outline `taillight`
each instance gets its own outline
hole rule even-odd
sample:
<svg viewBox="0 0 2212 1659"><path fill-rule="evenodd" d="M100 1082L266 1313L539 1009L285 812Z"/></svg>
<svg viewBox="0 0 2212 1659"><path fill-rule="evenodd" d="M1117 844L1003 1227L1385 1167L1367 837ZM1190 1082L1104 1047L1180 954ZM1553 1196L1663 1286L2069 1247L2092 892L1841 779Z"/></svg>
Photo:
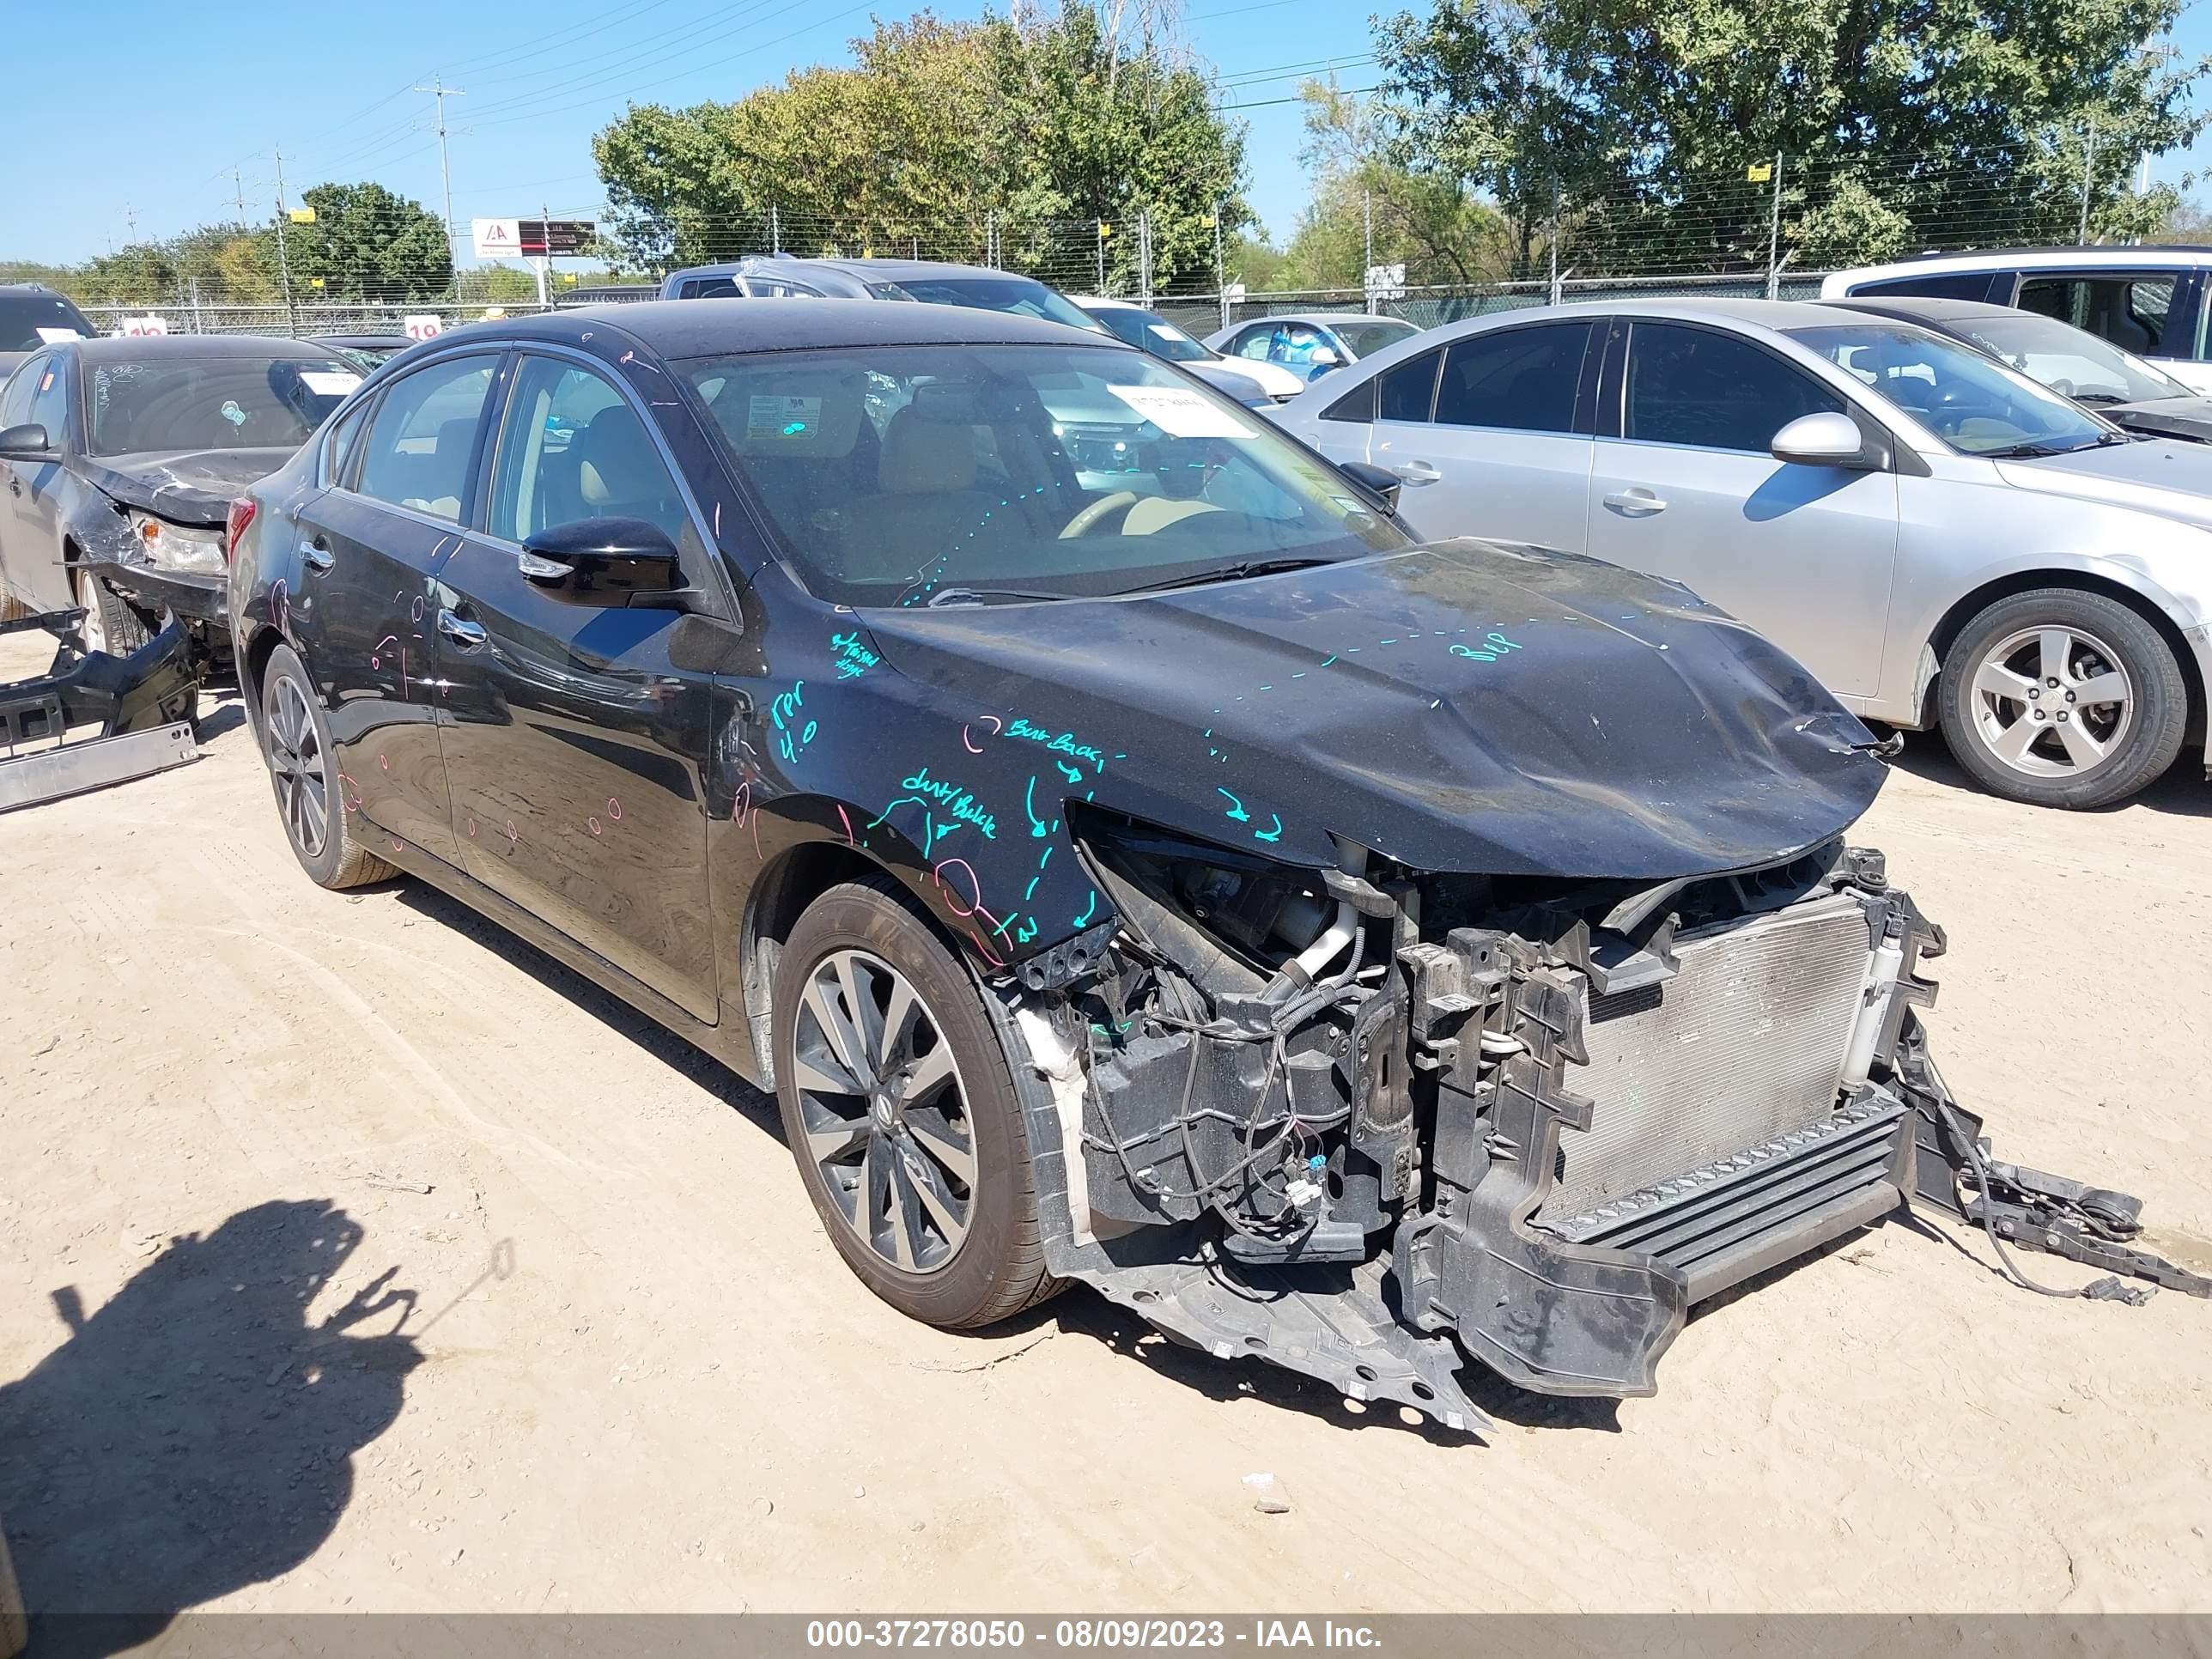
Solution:
<svg viewBox="0 0 2212 1659"><path fill-rule="evenodd" d="M240 496L231 503L228 511L224 539L226 562L234 562L235 552L239 541L255 518L258 510L257 504L251 496Z"/></svg>

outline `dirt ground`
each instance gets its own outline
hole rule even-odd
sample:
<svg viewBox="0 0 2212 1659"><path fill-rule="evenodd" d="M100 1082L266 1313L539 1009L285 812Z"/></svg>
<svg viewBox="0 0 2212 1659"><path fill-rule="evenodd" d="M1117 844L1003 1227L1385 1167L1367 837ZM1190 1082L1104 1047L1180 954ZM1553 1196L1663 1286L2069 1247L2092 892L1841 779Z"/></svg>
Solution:
<svg viewBox="0 0 2212 1659"><path fill-rule="evenodd" d="M1410 1426L1283 1373L1171 1349L1089 1292L1069 1293L1007 1330L963 1339L910 1324L861 1291L817 1229L763 1097L611 999L417 884L323 894L294 866L234 701L193 767L0 821L0 1510L33 1607L438 1610L2077 1610L2212 1608L2212 1305L2161 1292L2146 1308L2037 1298L1994 1276L1984 1241L1937 1225L1883 1224L1701 1312L1662 1363L1657 1398L1594 1409L1482 1388L1498 1428L1486 1442ZM1932 739L1917 739L1861 833L1952 937L1932 1026L1953 1087L1990 1119L2000 1156L2138 1192L2175 1252L2212 1267L2212 1131L2204 1077L2212 1012L2212 790L2184 769L2139 805L2100 816L2038 812L1971 793ZM1289 1511L1261 1513L1247 1475L1272 1473ZM2031 1257L2033 1272L2077 1285L2086 1272Z"/></svg>

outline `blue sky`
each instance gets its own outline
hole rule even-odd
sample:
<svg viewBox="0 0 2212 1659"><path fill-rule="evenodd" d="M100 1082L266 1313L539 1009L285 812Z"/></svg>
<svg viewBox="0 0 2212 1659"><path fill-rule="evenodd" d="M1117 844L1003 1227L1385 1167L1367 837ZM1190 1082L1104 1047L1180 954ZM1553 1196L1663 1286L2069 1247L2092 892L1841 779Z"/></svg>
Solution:
<svg viewBox="0 0 2212 1659"><path fill-rule="evenodd" d="M477 0L387 0L377 6L301 7L295 0L227 0L181 22L174 0L113 0L91 17L50 5L15 10L8 28L21 72L9 77L9 125L27 163L0 170L0 257L74 262L132 239L163 236L236 213L233 167L240 169L249 217L265 218L273 204L277 148L291 198L313 182L374 179L440 211L440 178L429 96L409 89L438 75L468 94L447 102L455 217L580 213L599 204L589 138L633 100L675 105L732 99L808 63L847 61L846 41L867 30L872 12L902 17L914 7L825 0L594 0L585 7L522 8ZM1249 126L1249 201L1278 238L1287 236L1306 196L1297 85L1334 65L1342 86L1364 88L1374 81L1368 6L1336 0L1186 0L1186 36L1214 66ZM2185 14L2175 42L2187 54L2212 52L2212 17L2201 3ZM2153 164L2154 177L2177 178L2197 161L2170 156ZM978 15L977 1L938 6L945 16ZM549 21L517 27L534 9Z"/></svg>

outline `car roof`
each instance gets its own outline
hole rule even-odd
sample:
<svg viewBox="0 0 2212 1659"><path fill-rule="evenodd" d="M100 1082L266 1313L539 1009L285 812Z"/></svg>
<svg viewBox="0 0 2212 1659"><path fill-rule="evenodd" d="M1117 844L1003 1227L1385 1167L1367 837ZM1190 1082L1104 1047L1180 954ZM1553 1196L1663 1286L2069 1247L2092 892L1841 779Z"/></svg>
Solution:
<svg viewBox="0 0 2212 1659"><path fill-rule="evenodd" d="M1909 258L1835 272L1828 281L1851 283L1927 272L1972 272L1982 270L2062 269L2103 266L2132 268L2149 266L2212 265L2212 246L2164 244L2117 246L2098 245L2053 246L1932 252Z"/></svg>
<svg viewBox="0 0 2212 1659"><path fill-rule="evenodd" d="M328 361L332 349L321 343L284 337L256 335L181 334L167 336L105 337L73 343L71 348L88 362L180 360L283 360Z"/></svg>
<svg viewBox="0 0 2212 1659"><path fill-rule="evenodd" d="M1938 297L1898 295L1844 295L1816 302L1825 308L1857 311L1868 313L1883 313L1937 323L1960 322L1981 319L2009 318L2036 314L1989 302Z"/></svg>
<svg viewBox="0 0 2212 1659"><path fill-rule="evenodd" d="M924 277L970 277L1036 281L1022 273L957 263L895 258L820 257L787 255L748 255L738 259L684 268L669 273L669 279L699 276L777 273L801 276L810 270L831 270L857 277L890 282Z"/></svg>
<svg viewBox="0 0 2212 1659"><path fill-rule="evenodd" d="M380 349L395 346L403 347L417 343L411 337L398 332L362 332L358 333L325 333L303 337L303 343L360 349Z"/></svg>
<svg viewBox="0 0 2212 1659"><path fill-rule="evenodd" d="M1273 313L1264 317L1249 319L1253 322L1286 323L1331 325L1354 320L1362 321L1376 320L1403 321L1398 319L1374 317L1364 311L1340 310L1337 311L1307 311Z"/></svg>
<svg viewBox="0 0 2212 1659"><path fill-rule="evenodd" d="M1103 349L1136 350L1104 334L996 311L914 303L857 304L848 300L794 298L766 303L732 297L684 301L658 301L567 308L552 313L470 325L439 336L440 347L480 338L580 343L597 331L616 331L665 357L896 344L1088 343Z"/></svg>

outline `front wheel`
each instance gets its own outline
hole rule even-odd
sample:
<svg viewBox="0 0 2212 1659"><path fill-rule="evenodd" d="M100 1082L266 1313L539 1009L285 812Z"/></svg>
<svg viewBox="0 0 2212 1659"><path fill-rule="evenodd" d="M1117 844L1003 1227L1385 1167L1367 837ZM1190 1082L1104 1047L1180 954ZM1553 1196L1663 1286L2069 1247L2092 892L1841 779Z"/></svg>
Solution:
<svg viewBox="0 0 2212 1659"><path fill-rule="evenodd" d="M979 1328L1006 1318L1058 1288L1045 1271L1027 1141L1006 1060L975 984L890 884L854 883L830 889L804 915L781 951L774 991L772 1036L783 1130L811 1200L842 1257L877 1296L914 1318L946 1328Z"/></svg>
<svg viewBox="0 0 2212 1659"><path fill-rule="evenodd" d="M2150 622L2116 599L2076 589L2049 588L2015 594L1993 603L1970 620L1946 655L1939 695L1942 730L1954 757L1986 789L2006 798L2041 805L2078 810L2107 805L2132 796L2169 769L2179 750L2188 714L2187 689L2172 652Z"/></svg>
<svg viewBox="0 0 2212 1659"><path fill-rule="evenodd" d="M78 631L88 651L106 653L126 658L143 647L154 635L134 608L90 571L79 570L74 582L76 602L85 612Z"/></svg>

